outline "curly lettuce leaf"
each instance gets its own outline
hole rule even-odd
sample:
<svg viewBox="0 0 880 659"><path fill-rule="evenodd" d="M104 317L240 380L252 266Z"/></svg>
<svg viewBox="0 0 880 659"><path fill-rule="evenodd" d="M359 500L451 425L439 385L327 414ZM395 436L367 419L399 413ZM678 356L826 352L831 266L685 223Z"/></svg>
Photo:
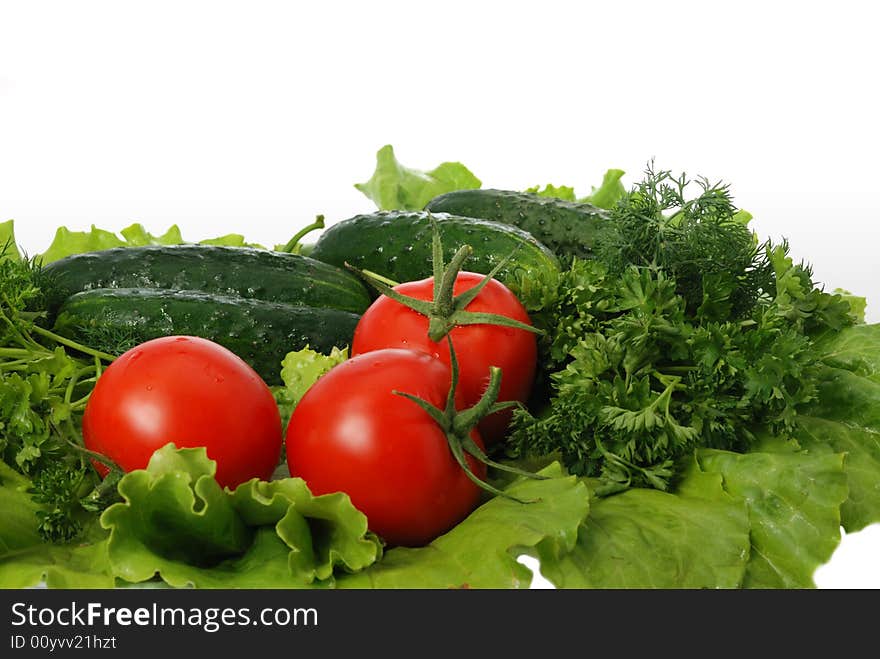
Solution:
<svg viewBox="0 0 880 659"><path fill-rule="evenodd" d="M542 188L539 186L534 186L523 191L525 192L538 195L538 196L555 198L573 202L577 200L576 199L574 188L567 186L556 186L551 184L547 184Z"/></svg>
<svg viewBox="0 0 880 659"><path fill-rule="evenodd" d="M354 184L356 188L375 203L380 210L420 210L432 199L441 194L457 190L481 188L481 181L459 162L445 162L428 172L405 167L397 159L391 145L385 145L376 154L376 168L371 178L364 183Z"/></svg>
<svg viewBox="0 0 880 659"><path fill-rule="evenodd" d="M155 453L147 469L130 472L119 482L119 491L125 500L106 509L100 523L110 532L108 554L112 574L134 584L158 577L173 587L211 587L292 588L333 586L334 569L359 570L376 561L381 555L380 541L367 532L366 518L352 506L347 496L338 494L313 497L301 480L291 478L269 483L253 480L241 485L233 492L223 488L213 478L216 466L203 449L176 449L170 443Z"/></svg>
<svg viewBox="0 0 880 659"><path fill-rule="evenodd" d="M249 243L242 234L232 233L218 237L206 239L199 241L199 244L220 246L241 247L262 247L254 243Z"/></svg>
<svg viewBox="0 0 880 659"><path fill-rule="evenodd" d="M863 325L851 326L821 341L818 347L820 351L822 361L829 366L850 371L855 375L880 384L880 324ZM844 413L858 410L852 406L848 406Z"/></svg>
<svg viewBox="0 0 880 659"><path fill-rule="evenodd" d="M798 419L799 428L795 436L799 444L805 449L817 455L840 453L845 453L844 469L849 490L848 498L842 503L840 510L841 524L848 533L855 532L880 521L880 431L856 426L848 422L801 414ZM875 406L880 402L880 386L876 386L873 393Z"/></svg>
<svg viewBox="0 0 880 659"><path fill-rule="evenodd" d="M849 304L851 314L854 320L857 324L861 324L865 323L865 316L867 308L867 298L865 297L856 295L845 289L837 288L832 291L832 294L840 297Z"/></svg>
<svg viewBox="0 0 880 659"><path fill-rule="evenodd" d="M802 448L817 454L846 453L845 469L850 495L841 507L841 522L847 532L857 531L871 524L880 522L880 474L880 324L853 326L826 338L820 344L822 359L827 366L821 373L817 401L798 415L798 429L794 436Z"/></svg>
<svg viewBox="0 0 880 659"><path fill-rule="evenodd" d="M548 184L543 187L534 186L525 190L525 192L547 197L551 197L573 202L588 203L603 209L610 209L614 207L619 199L625 196L627 192L621 180L625 173L622 169L608 169L604 174L602 184L598 187L593 186L590 194L580 198L576 196L574 188L569 186L556 186L552 184Z"/></svg>
<svg viewBox="0 0 880 659"><path fill-rule="evenodd" d="M627 194L627 192L621 180L625 173L624 170L616 169L608 169L604 175L602 183L599 187L593 187L591 193L579 201L590 203L601 208L610 209L616 205L617 201Z"/></svg>
<svg viewBox="0 0 880 659"><path fill-rule="evenodd" d="M238 487L232 497L237 511L247 524L265 526L278 520L275 527L278 535L290 549L288 563L290 571L297 580L307 583L331 580L337 568L350 572L357 572L374 563L381 555L381 545L374 535L367 531L367 518L353 506L348 495L341 492L317 496L312 495L304 481L297 477L268 482L253 480Z"/></svg>
<svg viewBox="0 0 880 659"><path fill-rule="evenodd" d="M94 224L89 231L72 231L65 227L59 227L49 248L37 258L44 264L75 254L101 250L124 246L126 242L112 232L98 228Z"/></svg>
<svg viewBox="0 0 880 659"><path fill-rule="evenodd" d="M743 588L814 588L813 574L817 567L828 561L840 540L840 506L848 496L847 479L843 467L844 455L837 453L819 455L802 451L736 453L711 449L699 449L698 462L702 470L721 475L726 493L747 503L752 548L743 581Z"/></svg>
<svg viewBox="0 0 880 659"><path fill-rule="evenodd" d="M573 477L564 476L557 462L539 472L550 477L544 480L520 480L506 487L507 494L524 499L536 499L531 503L521 503L497 496L485 503L454 528L425 547L415 548L394 548L388 551L381 561L358 573L342 575L336 582L340 588L528 588L532 578L530 570L515 559L521 553L535 554L541 561L555 560L573 547L576 541L578 527L589 510L589 495L585 485Z"/></svg>
<svg viewBox="0 0 880 659"><path fill-rule="evenodd" d="M177 224L172 226L162 235L152 235L138 222L120 230L119 235L92 225L90 231L72 231L65 227L58 228L52 242L47 250L37 257L44 265L51 262L71 255L119 247L134 247L150 245L174 245L186 243ZM202 240L200 244L228 246L250 246L259 247L259 245L246 243L244 237L239 234L229 234L221 237Z"/></svg>
<svg viewBox="0 0 880 659"><path fill-rule="evenodd" d="M281 377L283 385L273 387L273 392L280 411L282 420L286 424L299 401L309 388L323 375L336 365L348 359L349 354L348 347L341 350L334 347L328 356L315 351L307 346L301 350L289 352L282 361Z"/></svg>
<svg viewBox="0 0 880 659"><path fill-rule="evenodd" d="M557 561L542 561L542 574L559 588L736 588L741 585L749 555L749 522L746 504L723 491L721 475L704 473L694 465L674 494L651 489L637 488L594 501L589 515L579 531L576 547Z"/></svg>

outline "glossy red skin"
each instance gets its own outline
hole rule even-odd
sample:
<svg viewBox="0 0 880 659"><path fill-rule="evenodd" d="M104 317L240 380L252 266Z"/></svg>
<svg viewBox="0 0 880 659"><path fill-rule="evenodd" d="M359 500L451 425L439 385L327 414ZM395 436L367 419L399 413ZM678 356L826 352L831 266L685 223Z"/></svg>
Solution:
<svg viewBox="0 0 880 659"><path fill-rule="evenodd" d="M455 327L450 333L459 363L460 373L459 386L469 407L478 401L488 385L490 365L502 368L502 379L498 402L511 401L526 403L534 382L537 357L537 341L534 333L521 329L485 324ZM384 348L405 348L422 351L450 365L449 347L445 339L436 343L428 337L428 318L385 296L380 296L365 312L355 330L351 352L356 355ZM467 307L467 311L499 314L531 325L527 312L515 295L503 284L493 278ZM503 439L512 413L508 410L487 417L479 425L481 436L489 446ZM402 294L422 300L433 300L433 278L399 284L394 289ZM485 275L464 271L459 273L454 288L455 295L473 288Z"/></svg>
<svg viewBox="0 0 880 659"><path fill-rule="evenodd" d="M437 423L416 403L392 392L401 391L414 395L444 409L451 382L451 372L443 363L420 352L392 348L357 356L334 367L309 389L293 412L285 435L289 473L304 479L314 495L341 491L348 494L354 506L367 516L369 528L391 545L422 546L454 526L472 511L480 499L480 488L469 479L450 451L447 439ZM468 456L471 471L484 480L486 466ZM482 447L478 432L474 430L470 436ZM457 407L463 402L457 397Z"/></svg>
<svg viewBox="0 0 880 659"><path fill-rule="evenodd" d="M216 343L197 337L173 336L147 341L121 355L101 375L87 403L82 424L85 447L110 458L126 472L146 467L154 451L172 441L178 448L205 446L208 457L217 462L216 479L220 484L231 488L254 477L268 480L280 458L282 439L281 419L271 391L255 371L234 353Z"/></svg>

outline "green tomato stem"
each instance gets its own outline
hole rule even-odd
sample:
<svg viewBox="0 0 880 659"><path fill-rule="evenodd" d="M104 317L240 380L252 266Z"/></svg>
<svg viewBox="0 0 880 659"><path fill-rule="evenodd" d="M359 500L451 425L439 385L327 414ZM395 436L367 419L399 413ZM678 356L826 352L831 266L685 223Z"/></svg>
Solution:
<svg viewBox="0 0 880 659"><path fill-rule="evenodd" d="M455 410L455 392L458 386L460 372L458 360L451 338L447 334L446 339L449 346L451 371L451 382L444 411L418 396L393 390L394 394L407 398L419 406L435 421L445 434L451 453L470 480L489 493L522 503L530 503L532 500L523 500L509 495L476 476L471 469L466 458L466 454L489 466L530 478L544 479L544 476L500 464L491 460L470 436L471 431L488 415L515 405L517 403L496 403L500 388L502 374L499 368L491 366L489 385L479 401L471 408L461 411Z"/></svg>

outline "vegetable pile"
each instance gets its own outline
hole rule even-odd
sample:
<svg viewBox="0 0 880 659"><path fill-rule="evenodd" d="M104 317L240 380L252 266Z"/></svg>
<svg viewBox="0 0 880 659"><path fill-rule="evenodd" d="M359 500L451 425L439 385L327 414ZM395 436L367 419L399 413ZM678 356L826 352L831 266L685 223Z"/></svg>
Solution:
<svg viewBox="0 0 880 659"><path fill-rule="evenodd" d="M403 167L386 145L370 180L357 186L379 209L330 224L311 245L301 242L310 229L324 229L323 217L270 250L232 235L198 244L185 242L176 226L157 238L136 224L120 232L59 230L46 253L25 257L15 244L12 221L0 224L0 469L0 586L98 587L403 588L528 588L532 574L516 557L527 553L539 559L542 574L559 588L812 588L814 570L830 558L841 536L880 521L880 326L865 324L865 300L845 291L826 292L806 264L792 261L787 243L760 239L750 227L751 214L736 207L728 185L649 168L630 189L614 169L586 197L554 184L522 191L488 189L461 163L445 163L428 172Z"/></svg>

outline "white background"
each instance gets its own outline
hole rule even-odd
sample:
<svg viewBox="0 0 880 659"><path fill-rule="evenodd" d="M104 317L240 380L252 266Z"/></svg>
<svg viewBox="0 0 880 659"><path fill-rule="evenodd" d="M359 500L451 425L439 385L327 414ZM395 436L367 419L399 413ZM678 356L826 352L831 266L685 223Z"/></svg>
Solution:
<svg viewBox="0 0 880 659"><path fill-rule="evenodd" d="M352 185L371 176L376 149L391 142L403 164L428 169L445 160L462 160L487 186L516 189L547 182L570 184L585 194L609 166L624 169L631 184L652 157L658 167L730 181L737 203L755 214L754 226L763 237L789 237L794 255L812 262L818 280L869 296L868 320L880 321L880 279L876 268L880 236L880 151L877 19L869 2L798 3L616 2L314 2L0 2L0 221L14 217L20 243L30 252L45 250L57 226L120 228L139 220L155 233L176 222L190 240L236 231L264 245L282 242L319 212L333 222L372 207ZM815 574L820 587L880 587L880 524L844 538L832 561Z"/></svg>

